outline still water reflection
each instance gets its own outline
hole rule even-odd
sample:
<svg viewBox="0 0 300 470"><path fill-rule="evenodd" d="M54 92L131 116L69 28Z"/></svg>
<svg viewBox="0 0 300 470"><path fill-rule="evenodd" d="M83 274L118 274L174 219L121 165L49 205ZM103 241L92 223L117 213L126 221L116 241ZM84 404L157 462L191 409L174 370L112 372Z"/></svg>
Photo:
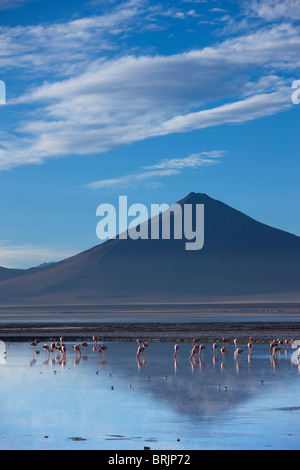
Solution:
<svg viewBox="0 0 300 470"><path fill-rule="evenodd" d="M248 354L247 345L239 345L244 351L238 358L234 358L234 345L228 345L226 354L222 355L219 350L213 355L212 344L207 344L200 359L197 354L190 362L191 344L181 343L176 358L173 358L174 345L167 343L151 343L140 356L136 358L136 343L107 343L108 350L100 352L90 342L85 349L81 348L81 357L72 349L74 343L66 343L67 352L64 358L59 351L50 352L43 350L42 344L33 348L27 343L6 343L0 350L0 449L141 449L145 446L156 449L300 449L300 371L297 361L292 361L295 350L283 348L275 358L270 357L268 345L254 344L252 355Z"/></svg>

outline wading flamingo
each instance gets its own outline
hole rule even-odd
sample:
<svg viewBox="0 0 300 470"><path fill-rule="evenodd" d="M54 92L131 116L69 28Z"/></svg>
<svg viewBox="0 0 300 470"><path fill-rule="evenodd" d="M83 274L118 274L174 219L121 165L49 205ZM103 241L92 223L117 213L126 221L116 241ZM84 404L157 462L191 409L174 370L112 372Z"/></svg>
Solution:
<svg viewBox="0 0 300 470"><path fill-rule="evenodd" d="M190 360L192 360L195 354L197 354L198 350L199 350L199 346L198 345L194 345L191 352L190 356Z"/></svg>
<svg viewBox="0 0 300 470"><path fill-rule="evenodd" d="M281 348L277 346L274 346L272 349L272 357L274 358L276 353L280 352Z"/></svg>
<svg viewBox="0 0 300 470"><path fill-rule="evenodd" d="M237 348L234 353L234 354L236 358L241 354L242 354L243 350L241 348Z"/></svg>
<svg viewBox="0 0 300 470"><path fill-rule="evenodd" d="M81 352L78 344L77 344L73 346L74 351L75 349L76 357L78 352L79 353L79 357L81 357Z"/></svg>
<svg viewBox="0 0 300 470"><path fill-rule="evenodd" d="M270 347L269 349L270 355L274 347L276 347L278 345L276 341L274 340L270 343Z"/></svg>
<svg viewBox="0 0 300 470"><path fill-rule="evenodd" d="M140 355L145 349L141 344L138 348L136 356L137 356L137 359Z"/></svg>
<svg viewBox="0 0 300 470"><path fill-rule="evenodd" d="M174 349L174 358L176 358L176 355L179 349L179 345L177 344L175 344Z"/></svg>

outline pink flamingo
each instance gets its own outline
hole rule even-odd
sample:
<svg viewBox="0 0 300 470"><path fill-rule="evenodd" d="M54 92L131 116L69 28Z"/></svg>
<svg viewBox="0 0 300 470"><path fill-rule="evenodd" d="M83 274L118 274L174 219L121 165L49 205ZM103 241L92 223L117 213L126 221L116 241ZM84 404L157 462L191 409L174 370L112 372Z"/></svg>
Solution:
<svg viewBox="0 0 300 470"><path fill-rule="evenodd" d="M49 355L49 348L48 344L44 344L43 347L44 350L48 352Z"/></svg>
<svg viewBox="0 0 300 470"><path fill-rule="evenodd" d="M85 350L88 345L88 343L86 342L82 342L81 345L84 349L84 354L85 352Z"/></svg>
<svg viewBox="0 0 300 470"><path fill-rule="evenodd" d="M249 341L248 346L249 353L251 353L253 348L253 344L254 343L250 342Z"/></svg>
<svg viewBox="0 0 300 470"><path fill-rule="evenodd" d="M234 355L235 353L235 357L238 357L241 353L242 355L243 350L240 348L238 348L236 349Z"/></svg>
<svg viewBox="0 0 300 470"><path fill-rule="evenodd" d="M198 350L199 350L199 346L195 344L192 349L190 357L190 360L193 359L194 355L197 354Z"/></svg>
<svg viewBox="0 0 300 470"><path fill-rule="evenodd" d="M199 358L202 352L202 355L205 348L206 350L206 346L202 344L200 344L199 349Z"/></svg>
<svg viewBox="0 0 300 470"><path fill-rule="evenodd" d="M221 353L224 355L226 352L226 346L224 345L221 349Z"/></svg>
<svg viewBox="0 0 300 470"><path fill-rule="evenodd" d="M176 358L176 355L179 349L179 345L177 344L175 344L174 349L174 358Z"/></svg>
<svg viewBox="0 0 300 470"><path fill-rule="evenodd" d="M269 351L271 355L271 351L274 350L272 349L278 345L278 344L274 339L270 344L270 346Z"/></svg>
<svg viewBox="0 0 300 470"><path fill-rule="evenodd" d="M273 350L272 357L274 358L276 353L280 352L281 348L277 346L275 346L271 349Z"/></svg>
<svg viewBox="0 0 300 470"><path fill-rule="evenodd" d="M77 358L77 353L79 353L79 357L81 357L81 352L79 347L77 343L76 345L73 346L74 351L75 349L76 356Z"/></svg>
<svg viewBox="0 0 300 470"><path fill-rule="evenodd" d="M66 354L66 345L64 344L62 344L61 349L61 351L64 357Z"/></svg>
<svg viewBox="0 0 300 470"><path fill-rule="evenodd" d="M140 355L145 349L144 346L140 345L138 348L136 356L137 356L138 359Z"/></svg>
<svg viewBox="0 0 300 470"><path fill-rule="evenodd" d="M213 349L214 355L216 353L217 349L219 346L219 344L217 343L213 343Z"/></svg>
<svg viewBox="0 0 300 470"><path fill-rule="evenodd" d="M97 345L98 339L98 337L94 336L92 338L95 343L95 345Z"/></svg>

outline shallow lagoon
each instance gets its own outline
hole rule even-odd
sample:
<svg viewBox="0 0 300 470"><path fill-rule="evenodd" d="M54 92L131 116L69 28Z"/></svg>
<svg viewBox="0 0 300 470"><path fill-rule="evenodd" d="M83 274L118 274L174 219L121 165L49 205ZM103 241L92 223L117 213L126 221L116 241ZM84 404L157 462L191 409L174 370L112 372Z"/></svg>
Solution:
<svg viewBox="0 0 300 470"><path fill-rule="evenodd" d="M300 367L291 361L294 349L282 349L275 361L269 357L268 344L255 344L250 358L245 345L239 345L245 350L238 360L234 359L234 345L229 345L224 360L219 350L214 360L211 342L207 344L201 361L189 362L191 344L181 343L176 362L173 358L173 343L151 343L140 360L136 359L137 343L107 343L108 350L100 353L90 343L80 360L72 349L73 343L67 343L66 362L62 361L60 354L53 353L49 354L40 347L40 354L34 354L33 348L27 343L6 343L6 353L0 351L0 449L77 449L142 450L145 445L154 450L225 449L300 449Z"/></svg>

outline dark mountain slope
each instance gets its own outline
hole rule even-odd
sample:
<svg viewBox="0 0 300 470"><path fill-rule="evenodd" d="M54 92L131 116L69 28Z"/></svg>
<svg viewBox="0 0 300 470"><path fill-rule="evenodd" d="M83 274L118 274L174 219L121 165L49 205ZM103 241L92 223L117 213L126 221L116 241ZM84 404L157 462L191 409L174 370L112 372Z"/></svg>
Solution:
<svg viewBox="0 0 300 470"><path fill-rule="evenodd" d="M285 301L288 295L299 297L300 261L300 238L296 236L258 222L231 207L204 194L191 193L178 204L204 204L205 212L205 245L200 251L185 251L185 240L161 240L122 239L109 240L91 249L41 270L18 278L0 282L0 304L33 304L116 303L194 302L244 299L265 296L270 300L280 298L280 294Z"/></svg>

